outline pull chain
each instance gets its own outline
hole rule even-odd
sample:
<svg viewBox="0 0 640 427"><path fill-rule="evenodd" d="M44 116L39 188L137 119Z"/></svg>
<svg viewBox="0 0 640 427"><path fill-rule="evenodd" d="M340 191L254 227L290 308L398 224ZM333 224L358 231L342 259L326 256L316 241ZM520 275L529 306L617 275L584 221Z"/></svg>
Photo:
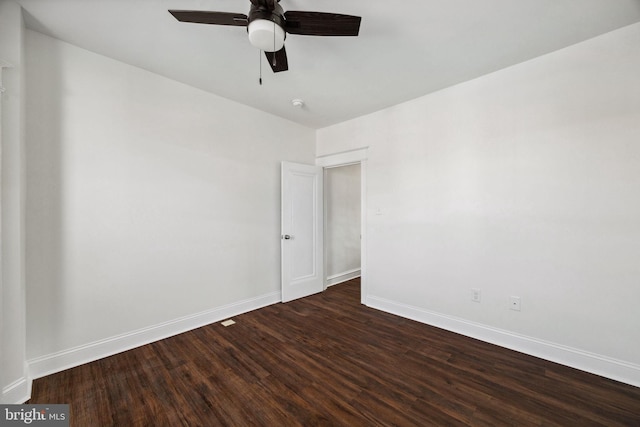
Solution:
<svg viewBox="0 0 640 427"><path fill-rule="evenodd" d="M274 48L272 64L274 68L276 65L276 54L275 50L276 46L276 34L275 36L276 28L276 24L274 20L273 23L274 27L273 34L273 44Z"/></svg>
<svg viewBox="0 0 640 427"><path fill-rule="evenodd" d="M259 84L262 85L262 62L261 57L262 51L260 50L258 50L259 55Z"/></svg>

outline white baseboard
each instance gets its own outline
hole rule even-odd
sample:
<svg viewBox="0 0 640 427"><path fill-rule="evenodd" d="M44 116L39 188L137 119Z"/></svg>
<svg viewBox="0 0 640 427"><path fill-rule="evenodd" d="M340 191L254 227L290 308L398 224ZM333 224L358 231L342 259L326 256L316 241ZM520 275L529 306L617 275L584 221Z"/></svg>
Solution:
<svg viewBox="0 0 640 427"><path fill-rule="evenodd" d="M30 396L30 381L25 377L23 377L2 388L2 404L21 404L29 400Z"/></svg>
<svg viewBox="0 0 640 427"><path fill-rule="evenodd" d="M87 363L185 332L213 323L270 305L281 302L281 292L275 292L255 298L246 300L209 310L130 332L33 359L28 360L30 378L35 379Z"/></svg>
<svg viewBox="0 0 640 427"><path fill-rule="evenodd" d="M326 282L327 287L335 285L361 276L361 269L357 268L359 269L354 269L330 276L327 277Z"/></svg>
<svg viewBox="0 0 640 427"><path fill-rule="evenodd" d="M587 372L635 386L640 388L640 365L618 360L604 356L522 335L439 313L373 296L368 296L366 305L373 308L480 340Z"/></svg>
<svg viewBox="0 0 640 427"><path fill-rule="evenodd" d="M2 389L2 403L22 403L29 399L31 380L106 357L213 323L257 309L280 302L282 297L279 291L266 295L206 311L167 322L33 359L28 361L29 379L21 378ZM640 366L626 362L499 329L373 296L368 296L366 302L367 306L507 348L635 386L640 388Z"/></svg>

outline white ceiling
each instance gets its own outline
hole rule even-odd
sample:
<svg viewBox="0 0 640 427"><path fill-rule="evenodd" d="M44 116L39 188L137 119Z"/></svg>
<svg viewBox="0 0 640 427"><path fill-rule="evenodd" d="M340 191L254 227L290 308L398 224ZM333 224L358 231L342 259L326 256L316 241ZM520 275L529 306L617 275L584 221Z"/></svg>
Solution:
<svg viewBox="0 0 640 427"><path fill-rule="evenodd" d="M263 85L259 87L259 52L248 43L246 28L183 23L178 22L168 13L167 9L188 9L248 13L249 0L17 0L25 8L27 27L86 49L150 71L313 128L320 128L388 107L538 56L627 25L640 21L640 0L406 0L397 2L377 0L281 0L284 10L305 10L348 14L362 16L360 36L331 38L289 35L286 42L290 71L274 74L262 56ZM297 110L290 103L293 98L303 98L306 107Z"/></svg>

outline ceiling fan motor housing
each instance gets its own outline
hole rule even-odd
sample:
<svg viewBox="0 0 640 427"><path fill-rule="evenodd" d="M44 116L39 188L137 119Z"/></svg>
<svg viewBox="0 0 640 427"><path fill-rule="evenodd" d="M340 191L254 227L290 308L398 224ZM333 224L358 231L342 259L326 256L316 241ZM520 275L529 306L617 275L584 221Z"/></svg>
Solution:
<svg viewBox="0 0 640 427"><path fill-rule="evenodd" d="M248 18L248 23L247 30L251 44L266 52L275 52L282 49L286 35L284 28L285 24L284 13L282 7L276 2L274 9L270 10L263 6L257 6L252 3Z"/></svg>

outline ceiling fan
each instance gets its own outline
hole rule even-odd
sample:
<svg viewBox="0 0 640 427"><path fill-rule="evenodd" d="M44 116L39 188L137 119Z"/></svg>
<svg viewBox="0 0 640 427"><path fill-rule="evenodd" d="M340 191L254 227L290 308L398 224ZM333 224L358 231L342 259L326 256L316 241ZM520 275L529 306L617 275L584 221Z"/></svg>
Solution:
<svg viewBox="0 0 640 427"><path fill-rule="evenodd" d="M223 12L207 11L168 10L178 21L196 23L247 27L250 43L264 52L274 73L288 70L288 64L284 41L287 33L292 34L318 36L358 36L361 17L341 14L303 11L284 11L279 4L280 0L251 0L251 6L248 16L243 14Z"/></svg>

